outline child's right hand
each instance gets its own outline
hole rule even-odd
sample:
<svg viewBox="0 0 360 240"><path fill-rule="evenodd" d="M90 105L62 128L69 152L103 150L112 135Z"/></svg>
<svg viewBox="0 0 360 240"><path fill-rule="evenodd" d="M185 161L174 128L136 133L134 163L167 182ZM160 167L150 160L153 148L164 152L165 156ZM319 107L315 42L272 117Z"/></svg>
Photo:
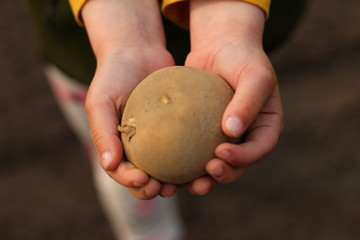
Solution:
<svg viewBox="0 0 360 240"><path fill-rule="evenodd" d="M174 65L173 58L166 49L161 19L157 0L147 1L124 1L110 0L102 1L93 0L86 2L82 10L82 17L92 46L97 59L97 67L95 75L90 86L86 100L86 108L92 137L102 166L109 176L122 185L129 188L133 195L140 199L151 199L159 194L163 196L171 196L176 192L177 186L168 184L161 184L156 180L150 177L144 172L138 169L124 158L122 146L117 129L121 116L121 111L134 88L148 75L158 69Z"/></svg>

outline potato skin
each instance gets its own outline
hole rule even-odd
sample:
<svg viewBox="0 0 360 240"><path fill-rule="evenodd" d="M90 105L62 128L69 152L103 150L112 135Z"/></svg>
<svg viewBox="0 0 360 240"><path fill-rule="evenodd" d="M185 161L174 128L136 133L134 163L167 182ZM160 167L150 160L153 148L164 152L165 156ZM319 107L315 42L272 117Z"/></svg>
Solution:
<svg viewBox="0 0 360 240"><path fill-rule="evenodd" d="M126 126L130 120L136 123L134 135L129 139L128 133L121 132L121 137L127 159L154 178L164 183L181 184L191 181L206 174L205 166L208 161L214 158L214 150L220 143L232 141L223 132L221 128L221 121L223 113L234 93L231 87L219 76L201 69L179 66L163 68L151 74L136 87L130 96L124 109L121 126Z"/></svg>

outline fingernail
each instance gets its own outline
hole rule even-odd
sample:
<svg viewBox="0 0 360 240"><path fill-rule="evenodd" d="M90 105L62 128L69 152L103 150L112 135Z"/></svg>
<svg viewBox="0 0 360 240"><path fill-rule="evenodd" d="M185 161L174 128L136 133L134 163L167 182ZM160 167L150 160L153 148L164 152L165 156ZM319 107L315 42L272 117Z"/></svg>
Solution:
<svg viewBox="0 0 360 240"><path fill-rule="evenodd" d="M137 188L141 187L145 184L142 184L138 182L133 182L133 186Z"/></svg>
<svg viewBox="0 0 360 240"><path fill-rule="evenodd" d="M215 168L212 173L213 176L216 177L220 177L224 174L224 170L223 167L220 166L220 167Z"/></svg>
<svg viewBox="0 0 360 240"><path fill-rule="evenodd" d="M227 160L229 159L231 154L230 153L229 151L225 150L215 153L217 157L221 159L226 161Z"/></svg>
<svg viewBox="0 0 360 240"><path fill-rule="evenodd" d="M159 194L160 197L164 198L168 198L172 197L170 194L170 196L162 194Z"/></svg>
<svg viewBox="0 0 360 240"><path fill-rule="evenodd" d="M112 161L112 156L110 152L106 152L102 154L101 157L103 167L106 169L108 168Z"/></svg>
<svg viewBox="0 0 360 240"><path fill-rule="evenodd" d="M229 117L226 121L226 125L225 123L226 128L231 134L234 137L239 137L241 135L243 126L242 122L238 118L234 117Z"/></svg>

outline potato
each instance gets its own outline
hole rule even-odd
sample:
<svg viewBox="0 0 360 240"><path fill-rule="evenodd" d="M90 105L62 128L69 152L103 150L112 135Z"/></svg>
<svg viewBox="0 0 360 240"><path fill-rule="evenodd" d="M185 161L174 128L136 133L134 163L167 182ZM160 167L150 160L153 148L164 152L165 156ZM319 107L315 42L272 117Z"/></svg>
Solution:
<svg viewBox="0 0 360 240"><path fill-rule="evenodd" d="M219 76L201 69L179 66L163 68L151 74L140 83L134 90L127 101L119 128L124 149L127 159L137 167L156 179L164 183L181 184L191 181L206 174L205 166L208 161L214 158L214 150L220 143L233 141L222 132L221 121L223 113L234 93L231 87Z"/></svg>

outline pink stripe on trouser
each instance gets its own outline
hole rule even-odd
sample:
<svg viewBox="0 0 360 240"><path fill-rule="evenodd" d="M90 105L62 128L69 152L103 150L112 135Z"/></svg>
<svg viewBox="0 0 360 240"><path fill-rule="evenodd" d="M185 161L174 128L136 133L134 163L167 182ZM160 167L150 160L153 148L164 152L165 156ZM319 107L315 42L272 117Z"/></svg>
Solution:
<svg viewBox="0 0 360 240"><path fill-rule="evenodd" d="M111 179L100 166L98 159L91 137L85 110L85 101L87 90L86 86L68 76L52 65L47 65L44 69L48 81L66 120L81 142L84 149L91 162L95 187L97 191L102 205L110 222L114 234L117 239L128 240L174 240L183 239L183 228L179 217L175 198L166 199L159 197L152 200L143 201L135 198L128 190Z"/></svg>

